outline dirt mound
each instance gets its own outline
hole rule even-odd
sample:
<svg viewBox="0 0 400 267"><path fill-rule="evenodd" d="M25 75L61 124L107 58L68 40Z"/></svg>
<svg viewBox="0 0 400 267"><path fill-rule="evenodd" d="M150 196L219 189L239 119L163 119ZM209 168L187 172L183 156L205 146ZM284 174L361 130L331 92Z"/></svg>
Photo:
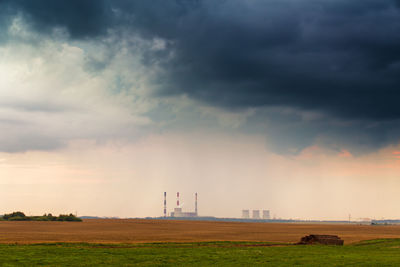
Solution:
<svg viewBox="0 0 400 267"><path fill-rule="evenodd" d="M344 241L339 237L335 235L312 235L314 234L306 236L305 236L301 238L300 242L297 244L304 245L316 244L331 245L338 245L342 246L344 243Z"/></svg>

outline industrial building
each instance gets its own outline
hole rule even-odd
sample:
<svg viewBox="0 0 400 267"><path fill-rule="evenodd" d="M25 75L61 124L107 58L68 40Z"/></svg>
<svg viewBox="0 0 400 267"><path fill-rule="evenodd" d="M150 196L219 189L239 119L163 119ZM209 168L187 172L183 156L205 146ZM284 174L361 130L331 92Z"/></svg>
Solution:
<svg viewBox="0 0 400 267"><path fill-rule="evenodd" d="M182 206L180 204L180 195L178 191L177 193L177 203L176 201L177 207L173 209L175 210L169 215L172 217L181 218L194 217L198 217L198 210L197 197L197 193L195 193L195 211L193 212L185 212L182 210ZM164 192L164 217L166 217L166 192Z"/></svg>

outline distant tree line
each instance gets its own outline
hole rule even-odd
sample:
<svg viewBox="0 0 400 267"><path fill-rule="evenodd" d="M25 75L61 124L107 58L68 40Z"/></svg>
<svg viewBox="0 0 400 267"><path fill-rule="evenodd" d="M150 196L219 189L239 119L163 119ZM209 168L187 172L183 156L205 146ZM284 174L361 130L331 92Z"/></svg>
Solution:
<svg viewBox="0 0 400 267"><path fill-rule="evenodd" d="M0 216L0 220L5 221L76 221L80 222L83 220L79 218L72 214L66 215L61 214L58 216L53 216L51 213L45 214L42 216L26 216L23 212L17 211L18 212L14 212L7 214L2 215L4 216Z"/></svg>

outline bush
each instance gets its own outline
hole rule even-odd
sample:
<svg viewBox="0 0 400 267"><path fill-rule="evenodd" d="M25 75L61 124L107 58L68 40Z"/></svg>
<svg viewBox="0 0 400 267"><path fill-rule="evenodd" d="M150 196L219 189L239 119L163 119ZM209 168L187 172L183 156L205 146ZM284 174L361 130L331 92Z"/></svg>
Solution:
<svg viewBox="0 0 400 267"><path fill-rule="evenodd" d="M26 217L24 213L19 211L18 211L16 212L15 212L8 214L3 215L3 219L6 220L8 220L12 218L21 218L21 219Z"/></svg>
<svg viewBox="0 0 400 267"><path fill-rule="evenodd" d="M72 214L68 214L70 215L59 215L59 218L58 216L57 221L81 221L83 220L79 218Z"/></svg>
<svg viewBox="0 0 400 267"><path fill-rule="evenodd" d="M83 220L79 218L72 214L66 215L53 216L51 213L47 214L45 214L42 216L27 216L22 212L17 211L19 212L15 212L8 214L3 215L3 217L0 217L0 220L5 221L77 221L79 222Z"/></svg>
<svg viewBox="0 0 400 267"><path fill-rule="evenodd" d="M26 217L15 216L13 217L8 218L8 221L27 221L31 220L31 218L24 216Z"/></svg>

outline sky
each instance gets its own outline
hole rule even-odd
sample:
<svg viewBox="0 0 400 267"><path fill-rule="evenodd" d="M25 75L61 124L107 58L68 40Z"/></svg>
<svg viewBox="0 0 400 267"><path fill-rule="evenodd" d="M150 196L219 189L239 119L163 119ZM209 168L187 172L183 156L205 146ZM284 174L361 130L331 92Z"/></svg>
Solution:
<svg viewBox="0 0 400 267"><path fill-rule="evenodd" d="M163 211L163 191L167 192L168 212L174 208L176 191L180 192L184 210L194 210L194 193L198 192L200 216L240 217L242 209L268 209L275 218L311 219L386 218L400 218L398 209L400 181L400 0L151 0L0 0L0 214L20 210L30 214L75 212L79 215L131 217L161 216Z"/></svg>

